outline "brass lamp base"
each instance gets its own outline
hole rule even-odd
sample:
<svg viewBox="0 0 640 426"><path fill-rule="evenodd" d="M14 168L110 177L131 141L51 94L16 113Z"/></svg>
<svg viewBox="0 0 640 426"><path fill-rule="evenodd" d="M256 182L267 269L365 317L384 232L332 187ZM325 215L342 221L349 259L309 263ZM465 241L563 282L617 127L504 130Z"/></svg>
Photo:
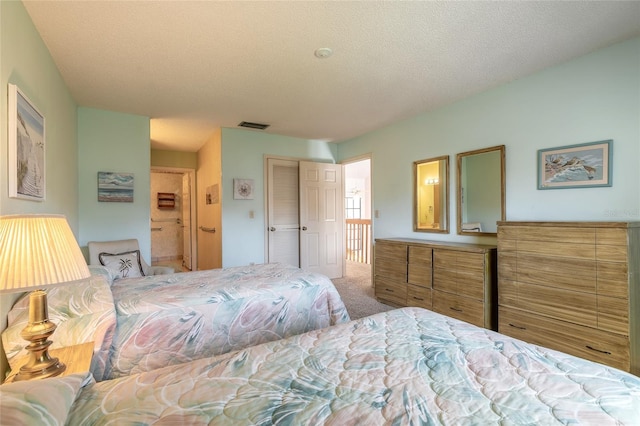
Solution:
<svg viewBox="0 0 640 426"><path fill-rule="evenodd" d="M56 376L65 371L66 366L56 358L49 357L48 349L52 342L47 339L52 335L56 328L55 324L49 321L48 316L47 299L45 291L38 290L31 293L29 305L29 324L22 330L21 335L24 339L32 342L24 348L29 351L29 359L16 376L15 381L39 379Z"/></svg>

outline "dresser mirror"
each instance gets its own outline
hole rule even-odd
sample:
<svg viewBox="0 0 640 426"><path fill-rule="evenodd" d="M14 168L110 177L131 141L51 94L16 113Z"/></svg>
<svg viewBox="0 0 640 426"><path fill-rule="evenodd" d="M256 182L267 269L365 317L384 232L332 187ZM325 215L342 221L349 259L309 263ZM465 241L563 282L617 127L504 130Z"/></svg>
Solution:
<svg viewBox="0 0 640 426"><path fill-rule="evenodd" d="M449 156L443 156L434 158L413 162L414 180L414 231L420 232L449 233Z"/></svg>
<svg viewBox="0 0 640 426"><path fill-rule="evenodd" d="M457 154L457 233L461 235L497 235L497 221L505 221L505 145L493 147L472 151Z"/></svg>

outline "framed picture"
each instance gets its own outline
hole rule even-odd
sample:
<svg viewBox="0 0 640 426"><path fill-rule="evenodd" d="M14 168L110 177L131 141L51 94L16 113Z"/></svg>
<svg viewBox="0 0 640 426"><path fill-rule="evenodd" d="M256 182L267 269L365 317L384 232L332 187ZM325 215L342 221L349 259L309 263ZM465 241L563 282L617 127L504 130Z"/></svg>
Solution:
<svg viewBox="0 0 640 426"><path fill-rule="evenodd" d="M234 187L234 199L252 200L254 197L254 179L233 179Z"/></svg>
<svg viewBox="0 0 640 426"><path fill-rule="evenodd" d="M555 189L604 186L611 186L612 140L604 140L595 142L538 150L538 189Z"/></svg>
<svg viewBox="0 0 640 426"><path fill-rule="evenodd" d="M9 176L9 197L37 201L44 201L46 185L45 160L45 119L35 106L20 90L16 85L8 84L8 150L9 162L8 166Z"/></svg>
<svg viewBox="0 0 640 426"><path fill-rule="evenodd" d="M134 184L134 175L130 173L102 172L98 172L98 202L133 202Z"/></svg>

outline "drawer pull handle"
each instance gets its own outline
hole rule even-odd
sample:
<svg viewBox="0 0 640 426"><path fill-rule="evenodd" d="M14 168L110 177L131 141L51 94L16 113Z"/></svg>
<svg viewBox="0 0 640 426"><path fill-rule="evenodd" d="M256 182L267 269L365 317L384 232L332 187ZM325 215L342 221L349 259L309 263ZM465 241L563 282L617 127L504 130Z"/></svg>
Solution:
<svg viewBox="0 0 640 426"><path fill-rule="evenodd" d="M526 327L517 326L511 323L509 323L509 326L520 330L526 330Z"/></svg>
<svg viewBox="0 0 640 426"><path fill-rule="evenodd" d="M423 298L419 298L414 296L413 298L416 300L423 301L424 299Z"/></svg>
<svg viewBox="0 0 640 426"><path fill-rule="evenodd" d="M597 349L592 347L593 346L587 345L586 346L587 348L591 350L599 352L607 355L611 355L611 352Z"/></svg>
<svg viewBox="0 0 640 426"><path fill-rule="evenodd" d="M394 293L393 292L395 291L391 290L393 289L385 288L386 291Z"/></svg>
<svg viewBox="0 0 640 426"><path fill-rule="evenodd" d="M460 309L454 307L450 307L451 310L458 312L464 312L462 311L464 310Z"/></svg>

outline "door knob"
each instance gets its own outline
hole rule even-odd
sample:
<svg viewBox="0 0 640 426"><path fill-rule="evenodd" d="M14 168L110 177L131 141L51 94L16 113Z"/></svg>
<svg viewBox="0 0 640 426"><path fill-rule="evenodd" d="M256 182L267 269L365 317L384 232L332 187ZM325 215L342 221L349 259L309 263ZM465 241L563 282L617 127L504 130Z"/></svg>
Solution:
<svg viewBox="0 0 640 426"><path fill-rule="evenodd" d="M306 231L307 229L306 225L305 227L304 225L302 228L303 231Z"/></svg>
<svg viewBox="0 0 640 426"><path fill-rule="evenodd" d="M272 232L276 231L276 228L275 227L271 227L268 229Z"/></svg>

